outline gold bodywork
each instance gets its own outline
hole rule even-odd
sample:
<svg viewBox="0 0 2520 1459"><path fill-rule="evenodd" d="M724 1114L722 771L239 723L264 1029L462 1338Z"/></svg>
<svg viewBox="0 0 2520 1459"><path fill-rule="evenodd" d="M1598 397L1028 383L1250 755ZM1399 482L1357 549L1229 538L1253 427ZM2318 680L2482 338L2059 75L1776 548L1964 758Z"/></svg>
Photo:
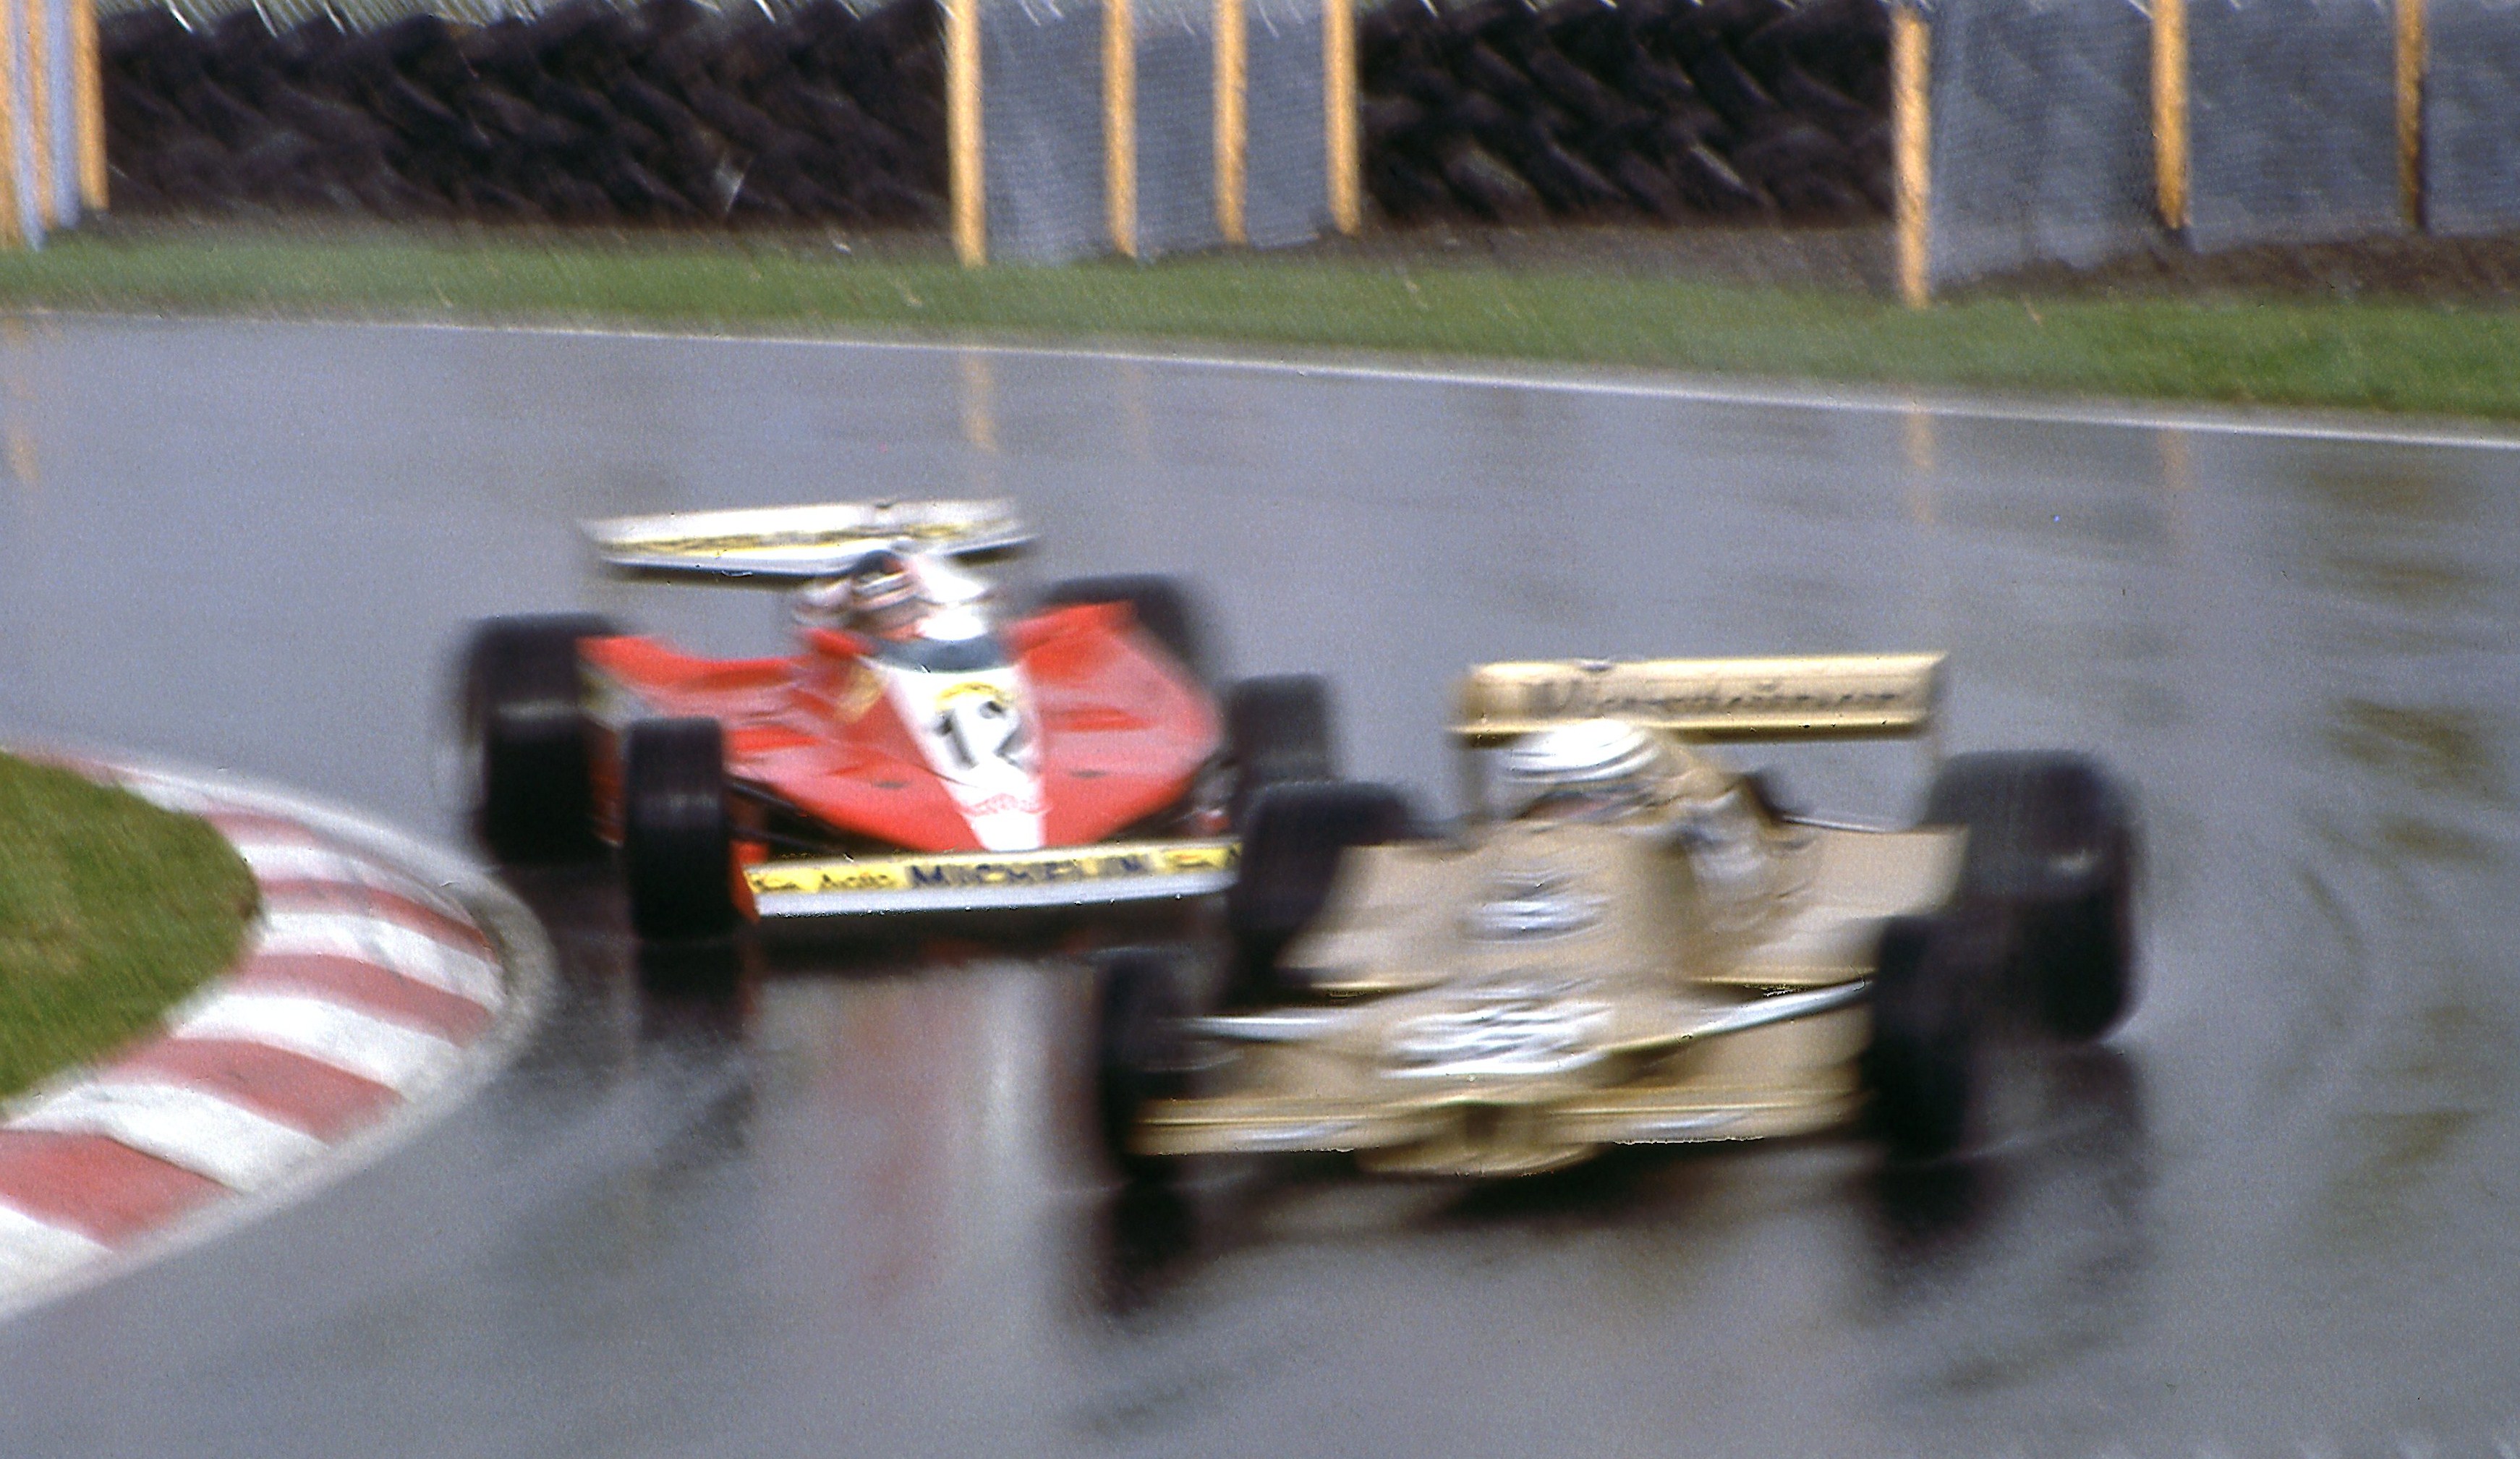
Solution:
<svg viewBox="0 0 2520 1459"><path fill-rule="evenodd" d="M1556 1168L1612 1144L1741 1139L1802 1133L1845 1121L1861 1104L1855 1062L1868 1035L1865 994L1884 919L1942 906L1958 883L1960 832L1845 830L1774 817L1688 738L1664 728L1676 768L1661 803L1615 820L1518 819L1484 823L1457 841L1360 847L1344 854L1325 912L1281 960L1323 995L1317 1005L1193 1020L1193 1031L1221 1055L1193 1097L1157 1101L1143 1114L1134 1142L1144 1155L1306 1150L1353 1151L1370 1169L1502 1176ZM1935 661L1903 659L1883 671L1905 676L1911 731L1924 728ZM1475 741L1508 716L1481 713L1474 675L1460 732ZM1544 665L1512 665L1489 685L1545 681ZM1868 729L1887 733L1878 702ZM1512 716L1517 731L1541 716Z"/></svg>

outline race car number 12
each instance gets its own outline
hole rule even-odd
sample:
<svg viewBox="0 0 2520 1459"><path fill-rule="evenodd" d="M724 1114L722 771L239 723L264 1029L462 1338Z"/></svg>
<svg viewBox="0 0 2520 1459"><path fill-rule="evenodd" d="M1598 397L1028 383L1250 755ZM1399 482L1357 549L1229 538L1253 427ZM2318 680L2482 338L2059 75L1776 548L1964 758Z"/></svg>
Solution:
<svg viewBox="0 0 2520 1459"><path fill-rule="evenodd" d="M1019 765L1024 744L1024 729L1015 707L994 694L968 694L948 701L937 715L932 731L951 752L962 770L975 769L984 759Z"/></svg>

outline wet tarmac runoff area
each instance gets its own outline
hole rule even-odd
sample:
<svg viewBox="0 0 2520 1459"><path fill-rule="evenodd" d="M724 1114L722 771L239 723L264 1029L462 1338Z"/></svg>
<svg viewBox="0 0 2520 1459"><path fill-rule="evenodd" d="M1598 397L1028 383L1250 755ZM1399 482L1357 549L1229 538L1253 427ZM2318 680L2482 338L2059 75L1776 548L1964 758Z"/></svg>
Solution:
<svg viewBox="0 0 2520 1459"><path fill-rule="evenodd" d="M1090 1148L1084 966L1052 942L852 951L816 938L750 944L740 997L641 973L613 886L598 869L518 873L562 954L559 1005L519 1063L435 1129L294 1208L0 1326L0 1453L35 1455L2119 1455L2510 1457L2520 1442L2520 917L2512 709L2520 704L2520 452L2489 445L1797 402L990 351L315 326L26 322L0 337L0 734L112 747L285 782L447 841L461 836L450 659L468 621L492 613L584 606L712 652L775 651L785 630L775 595L604 579L574 524L619 513L861 497L1013 495L1043 532L1025 574L1165 570L1199 584L1233 673L1320 668L1334 676L1348 770L1447 796L1450 683L1478 660L1949 649L1944 749L2085 747L2138 785L2148 829L2140 1009L2096 1050L2010 1049L1974 1153L1940 1170L1896 1172L1854 1137L1626 1156L1513 1184L1367 1179L1329 1160L1207 1166L1181 1201L1120 1197ZM1924 783L1913 746L1762 752L1815 809L1903 818Z"/></svg>

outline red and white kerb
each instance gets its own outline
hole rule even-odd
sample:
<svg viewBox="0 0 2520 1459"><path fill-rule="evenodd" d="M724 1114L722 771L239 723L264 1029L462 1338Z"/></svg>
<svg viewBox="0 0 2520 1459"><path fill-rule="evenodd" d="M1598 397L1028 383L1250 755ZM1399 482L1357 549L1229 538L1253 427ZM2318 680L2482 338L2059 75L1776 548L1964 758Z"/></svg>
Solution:
<svg viewBox="0 0 2520 1459"><path fill-rule="evenodd" d="M0 1296L111 1253L212 1203L264 1188L409 1101L458 1068L464 1048L488 1030L505 999L505 978L494 947L461 906L438 889L288 817L241 806L181 781L108 767L78 766L165 806L204 816L238 848L259 884L261 908L232 972L170 1013L164 1030L68 1083L42 1090L0 1123Z"/></svg>

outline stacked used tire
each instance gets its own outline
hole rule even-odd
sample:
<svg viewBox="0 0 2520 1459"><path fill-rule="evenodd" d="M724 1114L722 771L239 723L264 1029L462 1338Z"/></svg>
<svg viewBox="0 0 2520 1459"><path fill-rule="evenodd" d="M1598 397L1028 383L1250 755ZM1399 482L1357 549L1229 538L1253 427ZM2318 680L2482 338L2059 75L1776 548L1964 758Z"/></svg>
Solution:
<svg viewBox="0 0 2520 1459"><path fill-rule="evenodd" d="M829 0L771 15L705 10L691 0L652 0L637 9L577 0L550 11L471 27L426 14L361 32L323 17L276 33L251 7L192 27L162 8L126 13L108 22L102 38L113 199L117 211L323 210L386 217L578 223L931 223L942 215L944 113L941 33L934 0L896 0L861 15Z"/></svg>
<svg viewBox="0 0 2520 1459"><path fill-rule="evenodd" d="M1889 17L1882 0L1564 0L1540 6L1518 0L1390 0L1360 24L1368 186L1385 213L1401 221L1465 216L1503 223L1586 219L1851 221L1886 213L1891 204L1887 66Z"/></svg>

